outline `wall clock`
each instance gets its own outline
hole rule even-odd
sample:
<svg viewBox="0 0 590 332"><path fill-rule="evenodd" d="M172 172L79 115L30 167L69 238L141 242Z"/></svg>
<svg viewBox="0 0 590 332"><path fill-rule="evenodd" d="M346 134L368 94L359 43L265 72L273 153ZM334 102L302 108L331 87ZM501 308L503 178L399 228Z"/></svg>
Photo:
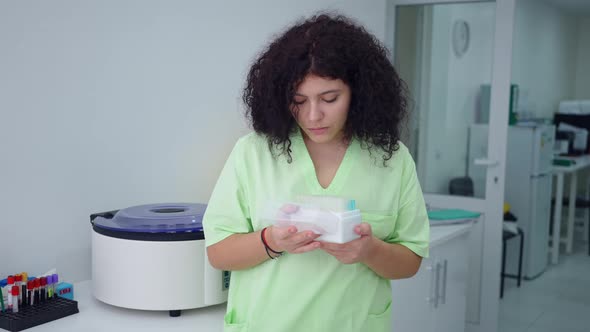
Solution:
<svg viewBox="0 0 590 332"><path fill-rule="evenodd" d="M469 46L469 42L470 36L469 26L467 22L463 20L456 20L453 25L452 32L452 47L454 52L457 57L461 57L464 53L465 54Z"/></svg>

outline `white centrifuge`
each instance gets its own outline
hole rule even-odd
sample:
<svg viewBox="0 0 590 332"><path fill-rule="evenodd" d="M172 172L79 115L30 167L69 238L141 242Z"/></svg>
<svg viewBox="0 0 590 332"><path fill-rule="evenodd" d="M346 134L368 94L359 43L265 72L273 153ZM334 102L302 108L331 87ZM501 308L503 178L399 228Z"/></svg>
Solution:
<svg viewBox="0 0 590 332"><path fill-rule="evenodd" d="M134 309L170 311L170 316L180 316L180 310L197 308L226 302L229 285L230 272L214 269L209 263L206 252L202 220L207 205L199 204L173 203L175 204L153 204L130 207L125 209L93 214L90 216L92 228L92 282L93 294L98 300L114 306Z"/></svg>

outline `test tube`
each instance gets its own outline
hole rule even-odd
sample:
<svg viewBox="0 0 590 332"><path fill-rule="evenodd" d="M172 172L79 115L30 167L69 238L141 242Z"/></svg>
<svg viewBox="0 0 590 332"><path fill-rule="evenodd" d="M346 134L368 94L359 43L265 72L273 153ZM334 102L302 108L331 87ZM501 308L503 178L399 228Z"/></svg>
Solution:
<svg viewBox="0 0 590 332"><path fill-rule="evenodd" d="M47 297L46 292L47 278L45 277L41 277L40 280L40 303L42 303L46 301Z"/></svg>
<svg viewBox="0 0 590 332"><path fill-rule="evenodd" d="M22 307L26 306L28 305L27 292L28 275L26 272L22 272L21 274L22 278L21 289L22 303Z"/></svg>
<svg viewBox="0 0 590 332"><path fill-rule="evenodd" d="M7 308L8 312L12 311L13 303L12 287L14 286L14 276L8 276L7 279L7 286L6 286L8 291L7 300ZM18 300L15 301L18 302Z"/></svg>
<svg viewBox="0 0 590 332"><path fill-rule="evenodd" d="M19 309L19 301L17 300L19 296L20 292L20 287L15 285L13 286L12 287L12 295L13 299L12 310L13 313L18 313Z"/></svg>
<svg viewBox="0 0 590 332"><path fill-rule="evenodd" d="M0 286L0 313L4 312L5 310L5 304L4 300L3 287Z"/></svg>
<svg viewBox="0 0 590 332"><path fill-rule="evenodd" d="M22 283L22 275L18 274L16 275L15 276L15 287L16 285L19 289L19 293L17 298L18 300L18 304L21 305L22 305L22 294L20 294L20 290Z"/></svg>
<svg viewBox="0 0 590 332"><path fill-rule="evenodd" d="M34 281L34 303L40 304L39 303L41 302L40 297L40 280L39 278L35 278Z"/></svg>
<svg viewBox="0 0 590 332"><path fill-rule="evenodd" d="M51 297L51 279L52 279L51 275L45 277L46 279L46 284L45 288L46 292L46 298L48 301Z"/></svg>
<svg viewBox="0 0 590 332"><path fill-rule="evenodd" d="M35 304L34 299L34 281L32 280L27 282L27 290L28 296L27 294L28 304L29 306L33 306Z"/></svg>
<svg viewBox="0 0 590 332"><path fill-rule="evenodd" d="M59 281L59 279L58 274L53 274L53 283L52 288L53 286L53 291L54 297L57 297L56 291L57 285Z"/></svg>
<svg viewBox="0 0 590 332"><path fill-rule="evenodd" d="M52 299L54 296L54 294L53 289L54 291L53 285L54 281L53 280L53 275L49 275L48 277L47 275L47 293L48 299Z"/></svg>

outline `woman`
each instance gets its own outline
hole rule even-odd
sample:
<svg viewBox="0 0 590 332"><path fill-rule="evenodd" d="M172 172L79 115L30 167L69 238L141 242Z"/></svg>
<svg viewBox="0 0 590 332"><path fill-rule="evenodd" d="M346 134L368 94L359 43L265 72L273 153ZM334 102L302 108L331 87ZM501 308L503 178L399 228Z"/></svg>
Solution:
<svg viewBox="0 0 590 332"><path fill-rule="evenodd" d="M247 108L247 115L255 132L241 138L235 146L217 182L204 218L205 235L209 260L215 268L232 271L225 325L225 331L391 331L391 279L408 278L415 274L428 251L429 230L425 204L417 178L414 163L406 147L399 141L402 122L407 112L403 84L387 57L385 48L362 27L342 16L319 15L294 25L271 43L258 58L250 69L243 98ZM316 241L319 235L309 231L298 231L295 226L277 227L263 217L262 207L274 199L299 195L329 195L355 199L364 221L354 231L361 237L347 243L339 244Z"/></svg>

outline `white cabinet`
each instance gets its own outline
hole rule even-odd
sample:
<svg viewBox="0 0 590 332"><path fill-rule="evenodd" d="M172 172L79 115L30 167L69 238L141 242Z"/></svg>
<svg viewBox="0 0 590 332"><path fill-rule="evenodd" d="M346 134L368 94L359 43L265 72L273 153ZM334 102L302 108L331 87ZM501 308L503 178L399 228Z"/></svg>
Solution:
<svg viewBox="0 0 590 332"><path fill-rule="evenodd" d="M393 300L392 304L393 312L393 322L392 331L396 332L409 331L415 331L426 332L430 331L445 332L461 332L465 330L466 295L467 283L468 253L468 232L460 232L459 234L447 239L443 242L431 247L429 258L423 260L418 272L413 278L392 281Z"/></svg>
<svg viewBox="0 0 590 332"><path fill-rule="evenodd" d="M467 244L468 240L467 234L454 239L439 247L435 248L435 255L437 262L436 269L443 271L436 275L438 282L438 286L434 289L440 293L434 296L439 299L435 312L435 330L440 332L444 331L455 332L464 331L465 327L466 299L467 282L468 252Z"/></svg>

